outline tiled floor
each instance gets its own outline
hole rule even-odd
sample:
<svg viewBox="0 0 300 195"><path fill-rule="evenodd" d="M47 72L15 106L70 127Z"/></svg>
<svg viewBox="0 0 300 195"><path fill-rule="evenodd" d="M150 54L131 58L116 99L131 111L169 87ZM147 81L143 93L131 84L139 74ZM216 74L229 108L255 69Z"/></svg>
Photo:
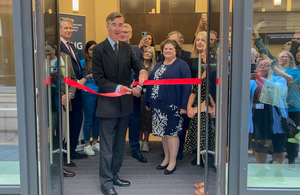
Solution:
<svg viewBox="0 0 300 195"><path fill-rule="evenodd" d="M18 145L0 145L0 185L19 185L20 183L20 178L19 159L19 152Z"/></svg>
<svg viewBox="0 0 300 195"><path fill-rule="evenodd" d="M270 164L266 165L266 170L268 170L263 182L260 180L256 180L254 177L255 175L258 171L259 165L257 164L248 164L248 187L255 187L276 188L299 188L300 186L300 164L296 164L296 166L295 170L289 170L288 168L288 164ZM281 168L281 172L282 172L285 183L283 184L277 184L275 178L274 174L276 166Z"/></svg>

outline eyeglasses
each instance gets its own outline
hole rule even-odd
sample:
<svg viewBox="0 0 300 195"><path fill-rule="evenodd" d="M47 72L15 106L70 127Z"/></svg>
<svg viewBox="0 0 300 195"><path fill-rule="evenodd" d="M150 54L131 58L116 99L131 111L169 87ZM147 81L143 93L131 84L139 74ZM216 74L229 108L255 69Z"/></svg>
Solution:
<svg viewBox="0 0 300 195"><path fill-rule="evenodd" d="M267 64L260 64L256 66L260 68L261 67L271 67L271 65Z"/></svg>
<svg viewBox="0 0 300 195"><path fill-rule="evenodd" d="M289 57L287 56L279 56L278 59L287 59Z"/></svg>
<svg viewBox="0 0 300 195"><path fill-rule="evenodd" d="M300 36L294 36L292 39L293 41L298 40L296 41L300 41Z"/></svg>
<svg viewBox="0 0 300 195"><path fill-rule="evenodd" d="M112 23L111 25L114 29L118 27L121 28L122 28L123 24L124 23L115 24L117 23Z"/></svg>

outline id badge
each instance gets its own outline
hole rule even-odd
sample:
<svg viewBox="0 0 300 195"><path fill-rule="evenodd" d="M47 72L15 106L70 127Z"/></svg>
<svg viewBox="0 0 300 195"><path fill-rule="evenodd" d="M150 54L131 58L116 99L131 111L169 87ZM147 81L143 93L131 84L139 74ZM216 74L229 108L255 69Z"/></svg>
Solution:
<svg viewBox="0 0 300 195"><path fill-rule="evenodd" d="M255 104L255 109L264 109L264 104Z"/></svg>

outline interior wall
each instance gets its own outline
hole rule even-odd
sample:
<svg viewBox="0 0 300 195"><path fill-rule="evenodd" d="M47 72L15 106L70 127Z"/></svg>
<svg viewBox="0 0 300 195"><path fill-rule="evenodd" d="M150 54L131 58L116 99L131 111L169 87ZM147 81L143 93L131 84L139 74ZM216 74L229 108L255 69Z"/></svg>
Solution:
<svg viewBox="0 0 300 195"><path fill-rule="evenodd" d="M73 12L72 7L72 0L60 0L59 3L59 9L60 13L68 14L81 15L86 16L86 42L90 40L95 40L96 38L95 15L95 10L96 12L95 5L95 1L100 1L98 0L79 0L79 12Z"/></svg>
<svg viewBox="0 0 300 195"><path fill-rule="evenodd" d="M82 15L86 16L86 42L90 40L94 40L98 43L102 42L107 36L107 32L105 20L108 14L115 11L119 12L120 11L119 0L109 0L111 1L103 0L79 0L79 12L73 12L72 7L72 0L60 0L59 5L60 13L72 14L77 15Z"/></svg>
<svg viewBox="0 0 300 195"><path fill-rule="evenodd" d="M95 0L95 7L94 5L95 11L95 22L96 38L96 42L99 43L103 41L108 35L108 33L106 27L106 17L112 12L119 12L120 10L119 0L109 0L111 1L103 0Z"/></svg>

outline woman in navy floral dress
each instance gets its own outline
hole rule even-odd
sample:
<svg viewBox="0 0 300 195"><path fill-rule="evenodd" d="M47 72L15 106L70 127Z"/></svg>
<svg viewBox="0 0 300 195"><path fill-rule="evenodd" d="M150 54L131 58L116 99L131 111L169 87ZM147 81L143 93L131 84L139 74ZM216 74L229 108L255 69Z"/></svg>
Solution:
<svg viewBox="0 0 300 195"><path fill-rule="evenodd" d="M176 169L176 158L179 146L179 140L178 135L182 134L182 125L183 121L182 114L186 114L187 103L191 89L191 85L155 85L153 86L147 86L145 101L147 108L152 111L152 132L154 136L162 137L162 141L165 155L163 162L156 168L159 170L165 170L164 175L172 174ZM163 62L158 62L149 76L149 80L172 79L191 78L190 70L187 63L176 57L180 56L181 48L176 41L167 39L161 45L161 49L165 58Z"/></svg>

